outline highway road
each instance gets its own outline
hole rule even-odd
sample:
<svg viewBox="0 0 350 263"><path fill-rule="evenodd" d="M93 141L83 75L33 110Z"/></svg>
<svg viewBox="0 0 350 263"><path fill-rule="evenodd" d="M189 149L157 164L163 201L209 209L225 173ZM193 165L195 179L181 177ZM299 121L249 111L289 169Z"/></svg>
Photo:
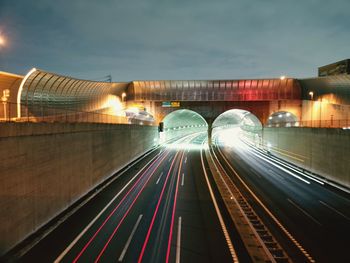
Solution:
<svg viewBox="0 0 350 263"><path fill-rule="evenodd" d="M233 180L250 198L252 205L268 226L273 229L274 234L281 244L285 246L291 257L297 262L301 261L299 253L303 250L307 253L317 262L350 262L350 195L326 184L303 172L295 166L291 166L272 156L251 146L239 139L239 130L234 129L218 133L215 140L217 146L215 151ZM288 231L289 237L267 213L245 187L240 178L266 207L283 227ZM295 238L295 243L290 239Z"/></svg>
<svg viewBox="0 0 350 263"><path fill-rule="evenodd" d="M222 208L219 198L214 205L213 198L208 188L208 180L203 170L206 165L200 157L202 143L207 137L206 133L184 138L174 143L161 148L149 155L124 173L62 223L21 257L20 262L199 262L233 262L237 255L247 262L251 262L235 231ZM223 228L229 229L229 234L224 235ZM219 212L224 221L219 221ZM233 242L235 248L228 248ZM216 186L212 186L214 193Z"/></svg>
<svg viewBox="0 0 350 263"><path fill-rule="evenodd" d="M242 262L252 262L239 237L216 187L203 154L203 144L206 140L206 132L184 138L155 150L116 176L107 186L39 241L17 261L24 262L200 262L234 262L237 258ZM294 167L251 146L239 139L239 131L235 129L216 134L214 138L216 154L227 172L253 208L294 262L350 262L348 251L350 242L350 200L349 195L322 182Z"/></svg>

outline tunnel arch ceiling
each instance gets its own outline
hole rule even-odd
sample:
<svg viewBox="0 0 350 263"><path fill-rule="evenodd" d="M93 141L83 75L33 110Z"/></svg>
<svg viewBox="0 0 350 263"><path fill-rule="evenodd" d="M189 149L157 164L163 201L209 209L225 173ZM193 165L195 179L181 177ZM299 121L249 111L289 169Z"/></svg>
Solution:
<svg viewBox="0 0 350 263"><path fill-rule="evenodd" d="M176 138L181 138L181 137L200 132L207 132L208 125L205 119L201 115L194 111L186 109L181 109L179 110L175 110L168 114L164 117L162 122L164 127L163 132L161 132L161 141L165 141L170 140Z"/></svg>
<svg viewBox="0 0 350 263"><path fill-rule="evenodd" d="M194 111L185 109L181 109L183 110L178 110L170 112L170 113L165 116L162 122L164 123L164 129L170 129L182 127L187 127L189 128L194 126L197 127L204 127L208 126L208 124L204 118L198 113Z"/></svg>
<svg viewBox="0 0 350 263"><path fill-rule="evenodd" d="M217 117L214 121L212 125L212 129L219 128L229 127L233 127L234 126L239 127L244 130L256 132L262 130L262 124L258 118L253 114L250 112L246 110L236 109L231 109L229 110L224 112Z"/></svg>
<svg viewBox="0 0 350 263"><path fill-rule="evenodd" d="M164 129L184 128L186 127L190 128L191 127L204 127L208 126L206 121L201 115L194 111L186 109L180 109L182 110L177 110L170 113L165 116L162 122L164 123Z"/></svg>

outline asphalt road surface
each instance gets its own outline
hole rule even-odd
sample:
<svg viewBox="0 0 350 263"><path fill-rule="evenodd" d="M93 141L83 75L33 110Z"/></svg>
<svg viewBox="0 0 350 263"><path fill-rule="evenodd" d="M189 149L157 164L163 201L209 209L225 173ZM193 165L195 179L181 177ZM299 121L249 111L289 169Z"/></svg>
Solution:
<svg viewBox="0 0 350 263"><path fill-rule="evenodd" d="M328 185L324 184L311 176L302 172L295 167L289 166L272 156L250 146L239 139L239 133L232 130L216 137L217 151L218 155L223 155L242 179L256 195L270 210L290 233L317 262L350 262L350 200L349 195ZM273 228L272 219L260 210L260 214ZM290 245L284 241L286 237L278 234L278 230L274 231L282 243ZM294 254L295 249L291 248L288 253ZM235 177L231 172L232 178L237 181ZM255 204L257 212L260 208Z"/></svg>
<svg viewBox="0 0 350 263"><path fill-rule="evenodd" d="M206 182L200 157L201 146L207 135L203 134L184 138L177 142L162 148L148 156L126 172L93 198L21 257L20 262L174 262L233 262L233 255L229 249L227 239L224 234ZM246 262L250 261L239 243L232 227L228 226L241 258L246 258ZM223 214L227 221L227 214Z"/></svg>

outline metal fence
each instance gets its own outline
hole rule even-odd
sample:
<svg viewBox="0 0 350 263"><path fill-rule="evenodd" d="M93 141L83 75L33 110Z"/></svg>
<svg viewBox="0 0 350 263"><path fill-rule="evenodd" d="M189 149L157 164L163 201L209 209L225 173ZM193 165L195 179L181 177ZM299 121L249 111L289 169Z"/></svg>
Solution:
<svg viewBox="0 0 350 263"><path fill-rule="evenodd" d="M312 120L302 121L286 122L282 122L270 124L265 125L265 127L303 127L324 128L335 128L350 129L350 120L348 119L336 120L332 119L330 120Z"/></svg>
<svg viewBox="0 0 350 263"><path fill-rule="evenodd" d="M30 105L30 108L22 104L20 106L21 116L22 117L18 118L18 104L10 102L2 102L2 107L0 107L0 122L43 122L52 123L56 122L65 123L94 123L117 124L131 124L154 125L154 123L145 121L140 121L123 116L119 116L108 114L96 112L79 111L70 109L62 108L56 108L39 105Z"/></svg>

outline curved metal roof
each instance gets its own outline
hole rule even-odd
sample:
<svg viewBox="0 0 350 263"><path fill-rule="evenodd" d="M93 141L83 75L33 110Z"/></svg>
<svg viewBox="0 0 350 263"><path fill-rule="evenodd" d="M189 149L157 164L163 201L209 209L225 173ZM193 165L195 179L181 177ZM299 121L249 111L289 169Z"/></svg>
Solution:
<svg viewBox="0 0 350 263"><path fill-rule="evenodd" d="M29 111L31 111L33 115L48 115L46 109L67 109L79 111L97 111L102 108L107 96L114 95L120 97L127 87L128 83L116 83L102 82L83 80L67 77L39 70L33 69L24 79L21 85L17 102L23 106L27 107Z"/></svg>

